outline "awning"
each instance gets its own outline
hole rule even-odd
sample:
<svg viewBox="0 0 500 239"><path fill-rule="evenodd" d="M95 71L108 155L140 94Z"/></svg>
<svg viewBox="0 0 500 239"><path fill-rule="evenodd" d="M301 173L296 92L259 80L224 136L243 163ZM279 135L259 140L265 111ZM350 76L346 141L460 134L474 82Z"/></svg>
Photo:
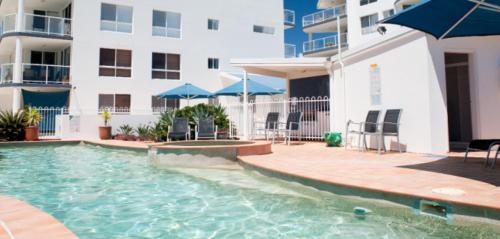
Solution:
<svg viewBox="0 0 500 239"><path fill-rule="evenodd" d="M57 92L35 92L26 90L22 90L22 94L23 98L24 106L41 107L67 107L68 105L69 94L70 92L69 90Z"/></svg>

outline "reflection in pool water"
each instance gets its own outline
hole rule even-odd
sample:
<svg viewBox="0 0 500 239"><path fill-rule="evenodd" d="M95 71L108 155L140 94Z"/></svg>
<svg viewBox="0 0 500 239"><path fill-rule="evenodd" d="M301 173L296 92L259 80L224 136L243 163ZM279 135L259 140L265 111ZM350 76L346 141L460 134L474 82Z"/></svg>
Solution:
<svg viewBox="0 0 500 239"><path fill-rule="evenodd" d="M129 151L104 149L97 146L82 146L10 147L0 149L3 157L0 161L0 194L10 195L26 201L56 217L81 238L296 238L500 238L499 230L486 225L462 226L447 225L444 221L413 215L411 210L353 199L348 199L280 180L262 176L256 173L242 169L236 164L221 169L192 167L182 168L159 169L150 164L146 154ZM373 211L365 217L356 217L352 211L356 205Z"/></svg>

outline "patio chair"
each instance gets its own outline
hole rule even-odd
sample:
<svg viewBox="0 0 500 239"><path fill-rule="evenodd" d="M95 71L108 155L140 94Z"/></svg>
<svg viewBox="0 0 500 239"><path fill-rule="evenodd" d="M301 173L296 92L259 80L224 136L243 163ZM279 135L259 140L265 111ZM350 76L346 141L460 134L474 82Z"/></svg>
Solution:
<svg viewBox="0 0 500 239"><path fill-rule="evenodd" d="M290 145L292 133L295 132L300 132L296 135L298 135L299 141L300 143L301 139L300 130L303 116L303 112L292 112L294 113L289 113L287 119L286 123L280 123L280 125L286 126L282 129L277 130L284 133L285 141L286 145Z"/></svg>
<svg viewBox="0 0 500 239"><path fill-rule="evenodd" d="M400 121L401 109L388 109L385 114L384 121L380 124L376 124L381 126L381 128L375 132L365 132L363 135L364 147L367 148L366 136L371 135L379 137L377 141L378 145L377 150L380 155L381 149L382 147L385 153L386 151L385 142L384 137L397 137L398 150L401 154L402 152L399 136L399 129Z"/></svg>
<svg viewBox="0 0 500 239"><path fill-rule="evenodd" d="M207 117L209 118L204 118L199 120L197 125L195 127L195 140L204 139L212 139L216 140L217 138L218 131L217 127L214 122L214 119L211 117Z"/></svg>
<svg viewBox="0 0 500 239"><path fill-rule="evenodd" d="M484 165L486 167L488 166L491 152L495 146L498 146L491 168L495 168L496 161L500 153L500 139L478 139L476 140L472 140L469 145L467 149L465 154L464 161L465 163L467 161L469 152L474 151L488 151L487 156Z"/></svg>
<svg viewBox="0 0 500 239"><path fill-rule="evenodd" d="M190 138L190 130L189 123L187 118L174 118L172 127L169 128L169 131L167 135L167 140L169 141L173 139L180 139L189 140Z"/></svg>
<svg viewBox="0 0 500 239"><path fill-rule="evenodd" d="M379 110L370 110L367 115L365 122L355 122L351 120L348 121L346 131L346 139L348 138L349 134L357 134L358 136L358 148L364 150L365 146L361 144L361 139L365 133L376 133L377 131L377 126L379 118L380 112ZM351 129L351 125L356 125L359 127L356 129ZM347 148L347 143L346 141L345 148Z"/></svg>
<svg viewBox="0 0 500 239"><path fill-rule="evenodd" d="M269 132L273 133L272 134L272 140L274 144L274 142L276 133L278 129L279 121L279 112L270 112L267 114L266 121L264 122L254 122L252 127L254 132L253 137L255 137L256 131L259 130L264 130L265 134L265 138L267 142L269 136ZM261 125L258 128L257 125Z"/></svg>

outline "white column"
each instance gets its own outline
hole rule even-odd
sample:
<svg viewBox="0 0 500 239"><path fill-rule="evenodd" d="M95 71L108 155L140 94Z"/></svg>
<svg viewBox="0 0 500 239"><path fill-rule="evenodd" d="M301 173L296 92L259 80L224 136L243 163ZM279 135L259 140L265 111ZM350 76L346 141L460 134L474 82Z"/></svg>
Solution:
<svg viewBox="0 0 500 239"><path fill-rule="evenodd" d="M16 19L16 26L15 28L17 32L19 32L23 31L24 25L24 0L18 0L17 12Z"/></svg>
<svg viewBox="0 0 500 239"><path fill-rule="evenodd" d="M22 70L23 52L23 43L20 37L16 37L15 54L14 64L13 68L14 72L13 83L22 83L22 74L23 68Z"/></svg>
<svg viewBox="0 0 500 239"><path fill-rule="evenodd" d="M14 87L13 89L12 106L12 110L14 113L19 111L21 108L21 89L17 87Z"/></svg>
<svg viewBox="0 0 500 239"><path fill-rule="evenodd" d="M248 118L248 75L247 71L244 71L243 74L243 134L243 140L247 140L249 139Z"/></svg>
<svg viewBox="0 0 500 239"><path fill-rule="evenodd" d="M328 64L327 64L329 76L329 94L330 92L329 101L329 130L330 132L334 132L335 131L334 126L334 116L335 112L334 111L334 76L333 63L331 62Z"/></svg>

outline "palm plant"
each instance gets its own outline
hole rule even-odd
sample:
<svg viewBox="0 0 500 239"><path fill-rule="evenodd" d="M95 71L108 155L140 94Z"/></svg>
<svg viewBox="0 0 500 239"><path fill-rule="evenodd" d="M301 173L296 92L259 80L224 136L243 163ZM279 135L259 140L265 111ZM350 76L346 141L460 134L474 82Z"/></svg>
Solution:
<svg viewBox="0 0 500 239"><path fill-rule="evenodd" d="M153 130L151 126L147 125L139 125L136 129L135 131L139 137L140 139L144 140L148 140L153 138Z"/></svg>
<svg viewBox="0 0 500 239"><path fill-rule="evenodd" d="M42 119L42 117L40 113L36 108L31 107L25 110L25 120L28 127L35 127L39 125Z"/></svg>
<svg viewBox="0 0 500 239"><path fill-rule="evenodd" d="M202 119L207 118L211 115L208 108L206 107L202 107L201 103L200 105L197 105L197 107L195 107L192 114L192 118L194 122L193 123L199 122L201 118Z"/></svg>
<svg viewBox="0 0 500 239"><path fill-rule="evenodd" d="M134 129L133 127L127 124L120 126L118 130L118 133L126 136L130 136L133 135Z"/></svg>
<svg viewBox="0 0 500 239"><path fill-rule="evenodd" d="M171 125L172 125L174 119L176 115L176 113L175 109L169 108L167 108L165 112L161 113L159 122L160 122L161 125L162 123L162 127L167 127Z"/></svg>
<svg viewBox="0 0 500 239"><path fill-rule="evenodd" d="M215 124L221 129L228 129L229 127L229 122L228 115L227 115L225 107L224 107L220 105L216 105L211 109L213 110L212 115L214 118Z"/></svg>
<svg viewBox="0 0 500 239"><path fill-rule="evenodd" d="M26 119L25 112L21 111L14 113L10 111L2 111L0 114L0 139L10 141L19 141L24 140L25 134L25 128L27 124Z"/></svg>
<svg viewBox="0 0 500 239"><path fill-rule="evenodd" d="M104 121L104 126L107 127L108 125L108 123L111 118L111 113L107 110L106 110L102 112L102 117Z"/></svg>

